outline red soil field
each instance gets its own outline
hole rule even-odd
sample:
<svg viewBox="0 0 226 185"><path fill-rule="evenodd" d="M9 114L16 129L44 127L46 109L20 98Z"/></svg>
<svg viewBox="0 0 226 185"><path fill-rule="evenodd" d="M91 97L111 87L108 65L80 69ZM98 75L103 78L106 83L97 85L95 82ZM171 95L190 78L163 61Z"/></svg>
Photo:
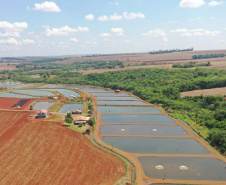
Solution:
<svg viewBox="0 0 226 185"><path fill-rule="evenodd" d="M4 127L4 133L0 133L0 184L49 184L72 184L93 185L112 184L125 175L126 169L122 161L113 155L101 150L93 145L91 143L85 136L62 126L57 123L31 120L29 121L25 119L26 113L22 111L0 111L0 128ZM12 121L12 115L14 119L18 118L18 121Z"/></svg>
<svg viewBox="0 0 226 185"><path fill-rule="evenodd" d="M16 68L16 66L14 65L9 65L4 63L0 63L0 70L12 70Z"/></svg>
<svg viewBox="0 0 226 185"><path fill-rule="evenodd" d="M25 104L19 108L15 108L17 107L12 108L13 104L14 105L22 99L20 98L13 98L9 97L11 98L4 97L0 97L0 109L11 109L11 108L13 109L22 110L26 109L29 104L33 101L35 100L33 99L31 99Z"/></svg>

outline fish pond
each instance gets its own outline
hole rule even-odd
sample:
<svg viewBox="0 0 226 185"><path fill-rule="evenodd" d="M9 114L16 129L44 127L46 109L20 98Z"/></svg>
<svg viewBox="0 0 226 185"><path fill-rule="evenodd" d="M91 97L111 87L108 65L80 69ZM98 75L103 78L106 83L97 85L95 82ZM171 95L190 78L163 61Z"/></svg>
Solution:
<svg viewBox="0 0 226 185"><path fill-rule="evenodd" d="M0 94L0 97L11 97L14 98L12 97L17 98L40 98L38 97L32 96L19 94L13 93L2 93L4 94Z"/></svg>
<svg viewBox="0 0 226 185"><path fill-rule="evenodd" d="M129 97L114 97L116 96L113 97L101 96L102 97L98 96L97 99L100 100L134 100L135 101L139 99L136 98L131 96Z"/></svg>
<svg viewBox="0 0 226 185"><path fill-rule="evenodd" d="M33 109L36 110L48 109L56 102L38 102L34 105Z"/></svg>
<svg viewBox="0 0 226 185"><path fill-rule="evenodd" d="M83 110L84 109L84 105L82 104L64 104L59 111L61 113L66 113L70 111L74 111L78 109Z"/></svg>
<svg viewBox="0 0 226 185"><path fill-rule="evenodd" d="M175 122L175 121L171 119L167 116L159 114L158 115L152 114L142 114L144 115L138 114L129 115L117 114L113 115L113 114L111 115L102 115L102 123L122 123L126 124L130 123L145 124L174 124Z"/></svg>
<svg viewBox="0 0 226 185"><path fill-rule="evenodd" d="M91 87L86 87L81 89L82 91L93 92L114 92L111 90L106 89Z"/></svg>
<svg viewBox="0 0 226 185"><path fill-rule="evenodd" d="M109 91L111 92L104 92L100 93L102 92L97 93L93 93L95 92L91 93L91 94L95 96L120 96L118 97L125 96L131 96L129 94L125 93L119 93L113 92Z"/></svg>
<svg viewBox="0 0 226 185"><path fill-rule="evenodd" d="M100 105L147 105L149 104L139 101L102 101L101 100L97 101L97 104Z"/></svg>
<svg viewBox="0 0 226 185"><path fill-rule="evenodd" d="M102 137L101 140L109 145L119 149L130 153L151 154L204 154L208 154L210 153L205 147L195 140L194 139L176 138L170 138L140 137L112 137L108 136L110 137Z"/></svg>
<svg viewBox="0 0 226 185"><path fill-rule="evenodd" d="M167 126L169 125L104 125L100 127L100 133L103 135L133 135L140 136L138 135L153 136L185 136L187 135L186 131L180 126L174 125Z"/></svg>
<svg viewBox="0 0 226 185"><path fill-rule="evenodd" d="M98 106L98 110L103 114L112 114L110 113L115 114L120 113L124 114L131 113L129 114L139 113L137 114L142 113L148 113L146 114L153 113L161 113L159 109L154 107L146 107L148 106L142 107L138 107L132 106L134 107L124 106Z"/></svg>
<svg viewBox="0 0 226 185"><path fill-rule="evenodd" d="M157 179L163 179L168 180L166 179L185 180L194 180L196 181L201 180L222 181L226 181L226 163L220 160L213 158L203 158L181 157L139 157L139 160L143 168L146 175L146 176Z"/></svg>
<svg viewBox="0 0 226 185"><path fill-rule="evenodd" d="M51 92L50 92L42 90L16 90L12 92L15 92L25 94L37 96L48 96L55 95Z"/></svg>
<svg viewBox="0 0 226 185"><path fill-rule="evenodd" d="M58 92L62 94L64 95L62 96L68 97L72 95L76 97L80 97L80 94L74 91L66 89L44 89L46 90Z"/></svg>

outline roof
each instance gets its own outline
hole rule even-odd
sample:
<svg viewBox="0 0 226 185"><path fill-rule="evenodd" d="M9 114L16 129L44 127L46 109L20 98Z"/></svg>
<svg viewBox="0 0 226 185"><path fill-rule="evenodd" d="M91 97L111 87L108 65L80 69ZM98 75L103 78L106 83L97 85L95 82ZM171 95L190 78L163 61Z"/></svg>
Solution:
<svg viewBox="0 0 226 185"><path fill-rule="evenodd" d="M47 113L48 111L49 110L43 109L39 112Z"/></svg>
<svg viewBox="0 0 226 185"><path fill-rule="evenodd" d="M91 117L79 116L74 119L77 121L88 121L90 118Z"/></svg>

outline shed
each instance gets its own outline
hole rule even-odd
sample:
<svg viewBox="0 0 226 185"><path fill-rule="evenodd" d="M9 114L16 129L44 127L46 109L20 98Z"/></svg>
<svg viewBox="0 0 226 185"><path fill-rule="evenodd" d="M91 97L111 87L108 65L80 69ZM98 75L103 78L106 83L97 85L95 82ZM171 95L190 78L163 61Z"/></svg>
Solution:
<svg viewBox="0 0 226 185"><path fill-rule="evenodd" d="M41 111L37 113L37 118L46 118L48 113L48 110L44 109L41 110Z"/></svg>
<svg viewBox="0 0 226 185"><path fill-rule="evenodd" d="M82 114L82 110L78 109L76 111L72 111L72 114Z"/></svg>
<svg viewBox="0 0 226 185"><path fill-rule="evenodd" d="M74 119L74 124L84 123L88 123L89 120L90 118L91 117L79 116Z"/></svg>
<svg viewBox="0 0 226 185"><path fill-rule="evenodd" d="M68 98L69 101L71 101L75 99L75 96L74 95L70 95Z"/></svg>

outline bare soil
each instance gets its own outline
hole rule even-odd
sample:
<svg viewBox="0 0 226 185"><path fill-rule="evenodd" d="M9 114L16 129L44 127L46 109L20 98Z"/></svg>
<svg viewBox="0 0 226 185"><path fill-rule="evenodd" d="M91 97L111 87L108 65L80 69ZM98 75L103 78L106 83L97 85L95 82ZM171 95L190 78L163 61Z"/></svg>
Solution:
<svg viewBox="0 0 226 185"><path fill-rule="evenodd" d="M12 70L16 68L16 66L14 65L8 65L5 63L0 63L0 70Z"/></svg>
<svg viewBox="0 0 226 185"><path fill-rule="evenodd" d="M35 99L28 99L28 101L22 103L21 101L26 100L26 99L17 98L13 98L9 97L11 98L4 97L0 97L0 109L10 109L23 110L27 108ZM20 108L17 108L16 106L17 104L20 105Z"/></svg>
<svg viewBox="0 0 226 185"><path fill-rule="evenodd" d="M199 90L195 90L191 91L183 92L181 94L182 97L189 96L197 96L204 95L202 96L215 95L224 95L222 96L226 95L226 87L222 87L224 88L217 88L209 89Z"/></svg>
<svg viewBox="0 0 226 185"><path fill-rule="evenodd" d="M100 185L107 184L112 184L125 175L126 171L125 167L122 161L113 155L106 152L96 147L83 135L62 126L62 123L50 122L44 122L41 120L36 121L28 118L31 113L30 111L0 111L0 128L1 126L0 135L0 184L81 184L85 185L96 184Z"/></svg>

